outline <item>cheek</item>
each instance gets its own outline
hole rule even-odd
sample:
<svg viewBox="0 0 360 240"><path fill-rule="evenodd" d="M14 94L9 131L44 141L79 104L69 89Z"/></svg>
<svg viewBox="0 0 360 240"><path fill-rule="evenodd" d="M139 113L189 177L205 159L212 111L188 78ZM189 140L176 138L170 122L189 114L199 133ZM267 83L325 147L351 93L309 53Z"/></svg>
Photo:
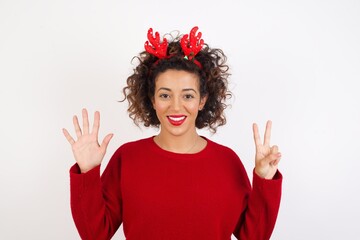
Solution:
<svg viewBox="0 0 360 240"><path fill-rule="evenodd" d="M199 109L199 105L198 102L194 102L192 103L187 105L187 110L190 112L197 113Z"/></svg>
<svg viewBox="0 0 360 240"><path fill-rule="evenodd" d="M159 113L163 112L168 108L167 104L163 103L165 102L158 101L154 101L153 103L153 107L157 113Z"/></svg>

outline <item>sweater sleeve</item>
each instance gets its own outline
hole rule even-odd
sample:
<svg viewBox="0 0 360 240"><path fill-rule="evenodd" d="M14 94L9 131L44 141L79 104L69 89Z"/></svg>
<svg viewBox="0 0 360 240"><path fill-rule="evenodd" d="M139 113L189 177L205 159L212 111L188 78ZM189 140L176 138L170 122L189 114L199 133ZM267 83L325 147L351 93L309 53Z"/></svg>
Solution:
<svg viewBox="0 0 360 240"><path fill-rule="evenodd" d="M122 211L121 207L122 203L121 199L120 178L120 174L121 170L120 165L120 161L115 152L101 177L100 176L100 166L98 166L84 174L81 174L78 164L73 165L70 170L70 199L72 215L79 234L83 240L90 240L94 239L99 240L111 239L122 222Z"/></svg>
<svg viewBox="0 0 360 240"><path fill-rule="evenodd" d="M272 180L261 179L254 171L253 174L253 182L252 189L249 194L248 197L247 205L239 225L237 238L241 240L266 240L270 239L277 217L280 204L282 179L282 174L278 171Z"/></svg>

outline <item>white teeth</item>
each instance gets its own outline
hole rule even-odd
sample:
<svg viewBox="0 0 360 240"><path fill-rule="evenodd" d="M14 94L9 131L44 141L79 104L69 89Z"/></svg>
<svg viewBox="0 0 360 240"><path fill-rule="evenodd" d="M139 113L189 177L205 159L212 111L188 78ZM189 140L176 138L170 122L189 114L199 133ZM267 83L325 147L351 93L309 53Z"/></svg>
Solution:
<svg viewBox="0 0 360 240"><path fill-rule="evenodd" d="M170 117L169 115L169 119L173 121L181 121L185 119L185 116L179 117Z"/></svg>

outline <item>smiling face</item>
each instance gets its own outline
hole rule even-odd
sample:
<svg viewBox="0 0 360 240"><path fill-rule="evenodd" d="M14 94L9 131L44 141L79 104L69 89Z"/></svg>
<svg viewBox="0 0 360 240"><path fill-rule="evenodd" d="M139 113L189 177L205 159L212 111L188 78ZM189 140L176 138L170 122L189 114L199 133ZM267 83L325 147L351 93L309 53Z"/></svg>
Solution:
<svg viewBox="0 0 360 240"><path fill-rule="evenodd" d="M204 107L206 101L206 97L201 98L199 87L199 79L197 75L181 70L168 70L158 75L155 81L155 91L153 101L153 106L155 110L161 126L161 130L160 134L179 136L192 136L196 134L195 121L199 111Z"/></svg>

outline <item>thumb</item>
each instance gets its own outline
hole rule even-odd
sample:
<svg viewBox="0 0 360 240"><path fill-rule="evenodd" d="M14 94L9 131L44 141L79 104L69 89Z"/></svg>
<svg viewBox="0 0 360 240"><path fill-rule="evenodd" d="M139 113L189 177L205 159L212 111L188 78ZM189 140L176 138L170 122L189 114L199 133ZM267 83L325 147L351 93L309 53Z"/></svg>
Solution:
<svg viewBox="0 0 360 240"><path fill-rule="evenodd" d="M265 158L265 162L271 164L269 163L275 162L281 158L281 154L278 150L278 146L274 145L270 150L270 154Z"/></svg>
<svg viewBox="0 0 360 240"><path fill-rule="evenodd" d="M109 143L112 138L114 134L111 133L111 134L106 135L103 140L100 146L100 149L101 147L103 151L106 151L107 148Z"/></svg>

